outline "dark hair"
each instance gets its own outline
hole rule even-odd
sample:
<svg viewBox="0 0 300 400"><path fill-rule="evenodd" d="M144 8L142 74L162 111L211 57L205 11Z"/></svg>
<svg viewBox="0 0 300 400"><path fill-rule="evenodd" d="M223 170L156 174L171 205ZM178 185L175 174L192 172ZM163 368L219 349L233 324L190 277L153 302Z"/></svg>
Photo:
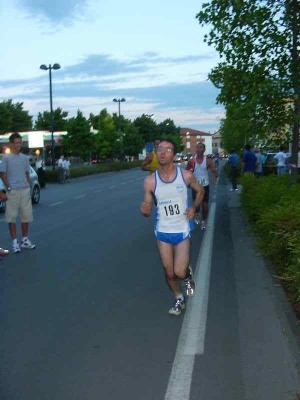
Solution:
<svg viewBox="0 0 300 400"><path fill-rule="evenodd" d="M202 145L204 147L204 151L206 149L206 145L202 142L198 142L197 145L198 147L198 145Z"/></svg>
<svg viewBox="0 0 300 400"><path fill-rule="evenodd" d="M245 147L246 150L251 150L251 146L248 144L246 144Z"/></svg>
<svg viewBox="0 0 300 400"><path fill-rule="evenodd" d="M234 153L235 151L235 149L231 149L230 152L230 153Z"/></svg>
<svg viewBox="0 0 300 400"><path fill-rule="evenodd" d="M283 151L284 150L284 146L280 146L280 151Z"/></svg>
<svg viewBox="0 0 300 400"><path fill-rule="evenodd" d="M18 133L14 133L10 135L9 140L10 143L13 143L15 139L22 139L21 135Z"/></svg>
<svg viewBox="0 0 300 400"><path fill-rule="evenodd" d="M172 144L173 148L174 155L176 152L176 144L170 139L165 138L167 139L162 138L164 139L160 139L160 143L165 141Z"/></svg>

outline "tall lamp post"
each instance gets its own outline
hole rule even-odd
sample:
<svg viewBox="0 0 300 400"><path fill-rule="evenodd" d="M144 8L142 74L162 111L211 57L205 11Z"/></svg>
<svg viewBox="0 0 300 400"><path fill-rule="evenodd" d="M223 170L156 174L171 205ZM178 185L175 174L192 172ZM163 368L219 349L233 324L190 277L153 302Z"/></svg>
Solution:
<svg viewBox="0 0 300 400"><path fill-rule="evenodd" d="M149 142L152 143L152 130L151 121L149 124ZM153 114L145 114L145 117L149 118L149 120L155 115Z"/></svg>
<svg viewBox="0 0 300 400"><path fill-rule="evenodd" d="M118 132L120 136L121 144L121 160L122 162L123 153L122 155L123 151L122 146L123 145L122 140L120 129L120 118L121 114L120 105L121 102L125 102L127 100L124 98L118 99L114 98L113 101L113 102L117 102L118 104Z"/></svg>
<svg viewBox="0 0 300 400"><path fill-rule="evenodd" d="M49 78L50 98L50 121L51 141L51 157L52 167L53 171L55 169L54 150L54 136L53 129L54 131L53 122L53 112L52 93L52 69L57 70L61 68L59 64L56 63L52 65L50 63L48 67L44 64L40 66L41 71L42 70L49 70Z"/></svg>

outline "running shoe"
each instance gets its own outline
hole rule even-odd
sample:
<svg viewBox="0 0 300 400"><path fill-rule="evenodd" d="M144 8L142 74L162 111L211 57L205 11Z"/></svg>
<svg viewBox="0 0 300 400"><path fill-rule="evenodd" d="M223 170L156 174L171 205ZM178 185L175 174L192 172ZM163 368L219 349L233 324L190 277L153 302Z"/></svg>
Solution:
<svg viewBox="0 0 300 400"><path fill-rule="evenodd" d="M207 224L206 221L203 220L201 224L201 229L203 230L207 228Z"/></svg>
<svg viewBox="0 0 300 400"><path fill-rule="evenodd" d="M35 248L35 246L28 238L26 239L25 240L21 242L21 246L22 248L33 249Z"/></svg>
<svg viewBox="0 0 300 400"><path fill-rule="evenodd" d="M173 307L169 310L169 314L172 315L177 316L181 314L182 310L186 309L185 308L185 304L184 300L180 299L175 299L175 302Z"/></svg>
<svg viewBox="0 0 300 400"><path fill-rule="evenodd" d="M201 217L199 213L196 213L194 217L194 222L198 225L201 221Z"/></svg>
<svg viewBox="0 0 300 400"><path fill-rule="evenodd" d="M1 248L0 249L0 257L3 256L8 255L9 254L9 250L8 250Z"/></svg>
<svg viewBox="0 0 300 400"><path fill-rule="evenodd" d="M13 254L14 253L20 253L21 251L20 247L18 242L13 242L12 247Z"/></svg>
<svg viewBox="0 0 300 400"><path fill-rule="evenodd" d="M185 289L186 293L187 296L190 297L194 296L195 292L196 286L194 279L193 272L190 266L189 267L189 276L185 279L184 280Z"/></svg>

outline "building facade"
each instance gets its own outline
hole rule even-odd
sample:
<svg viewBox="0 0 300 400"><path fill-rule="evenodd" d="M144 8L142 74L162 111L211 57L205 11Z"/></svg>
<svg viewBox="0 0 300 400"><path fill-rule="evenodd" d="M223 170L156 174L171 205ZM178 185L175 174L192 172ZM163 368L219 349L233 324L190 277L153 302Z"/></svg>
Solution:
<svg viewBox="0 0 300 400"><path fill-rule="evenodd" d="M184 155L188 153L196 154L196 149L197 143L201 142L205 144L206 150L206 154L212 154L213 152L212 139L213 135L209 133L189 128L181 128L180 132L182 143L184 147L183 152Z"/></svg>

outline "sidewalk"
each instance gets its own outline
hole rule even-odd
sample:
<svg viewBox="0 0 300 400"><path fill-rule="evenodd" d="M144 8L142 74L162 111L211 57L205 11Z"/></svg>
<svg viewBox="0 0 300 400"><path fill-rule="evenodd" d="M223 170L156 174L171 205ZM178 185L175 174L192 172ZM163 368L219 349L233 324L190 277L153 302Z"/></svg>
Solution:
<svg viewBox="0 0 300 400"><path fill-rule="evenodd" d="M256 249L254 239L249 231L249 227L244 214L240 207L239 194L242 188L237 192L229 192L231 186L227 185L229 195L228 207L230 212L230 228L232 236L234 253L233 259L238 303L239 333L242 362L246 396L244 400L274 400L297 399L297 390L300 394L299 359L300 352L299 339L299 332L300 328L292 309L282 288L272 276L272 269Z"/></svg>

